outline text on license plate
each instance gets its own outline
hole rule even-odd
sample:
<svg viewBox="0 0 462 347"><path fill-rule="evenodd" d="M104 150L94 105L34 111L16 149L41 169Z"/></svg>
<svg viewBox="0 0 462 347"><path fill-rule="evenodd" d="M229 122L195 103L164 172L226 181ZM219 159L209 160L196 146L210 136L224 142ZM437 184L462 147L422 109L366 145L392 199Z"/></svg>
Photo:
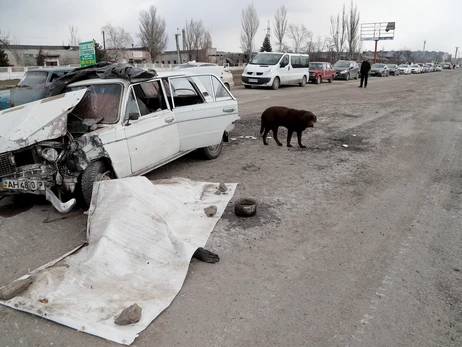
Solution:
<svg viewBox="0 0 462 347"><path fill-rule="evenodd" d="M4 189L17 190L45 190L45 183L41 181L31 180L9 180L3 179L2 181L2 185Z"/></svg>
<svg viewBox="0 0 462 347"><path fill-rule="evenodd" d="M249 79L251 78L248 79L249 83L258 83L258 79Z"/></svg>

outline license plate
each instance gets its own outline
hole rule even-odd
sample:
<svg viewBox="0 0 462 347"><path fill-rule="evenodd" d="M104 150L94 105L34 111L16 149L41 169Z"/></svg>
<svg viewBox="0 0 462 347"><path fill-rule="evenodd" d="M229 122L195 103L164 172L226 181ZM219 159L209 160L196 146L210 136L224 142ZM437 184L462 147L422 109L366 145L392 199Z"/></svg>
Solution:
<svg viewBox="0 0 462 347"><path fill-rule="evenodd" d="M45 183L41 181L33 180L9 180L3 179L2 181L2 185L4 189L15 190L45 190Z"/></svg>
<svg viewBox="0 0 462 347"><path fill-rule="evenodd" d="M251 83L258 83L258 79L250 79L249 77L248 82Z"/></svg>

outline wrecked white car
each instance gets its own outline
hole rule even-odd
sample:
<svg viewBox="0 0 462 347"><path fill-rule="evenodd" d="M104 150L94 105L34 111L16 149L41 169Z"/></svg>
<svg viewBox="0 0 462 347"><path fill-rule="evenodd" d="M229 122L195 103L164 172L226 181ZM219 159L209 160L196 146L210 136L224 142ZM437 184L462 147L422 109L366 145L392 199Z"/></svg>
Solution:
<svg viewBox="0 0 462 347"><path fill-rule="evenodd" d="M209 74L200 75L176 72L160 75L144 70L140 72L129 66L105 66L79 69L57 80L50 88L51 95L56 95L0 112L0 196L26 193L45 194L59 212L68 212L77 200L72 199L65 203L60 199L71 194L81 195L86 203L90 204L94 181L141 175L176 159L198 148L207 159L214 159L221 154L223 143L239 118L237 101L216 76Z"/></svg>

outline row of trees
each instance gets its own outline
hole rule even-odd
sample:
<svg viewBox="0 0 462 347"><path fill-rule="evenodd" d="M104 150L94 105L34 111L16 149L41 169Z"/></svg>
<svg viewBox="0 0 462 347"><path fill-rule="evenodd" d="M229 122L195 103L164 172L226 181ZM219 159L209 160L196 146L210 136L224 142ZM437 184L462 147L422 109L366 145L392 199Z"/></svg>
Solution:
<svg viewBox="0 0 462 347"><path fill-rule="evenodd" d="M323 38L320 36L315 37L313 33L303 24L289 24L287 16L287 11L284 5L279 8L274 15L273 22L273 29L275 40L275 44L280 51L303 53L308 53L314 57L319 56L321 52L334 52L337 59L346 52L347 58L354 58L361 48L359 33L359 27L360 13L357 6L352 1L349 10L343 4L343 11L335 17L331 16L330 20L331 24L331 36ZM260 25L260 21L255 8L253 4L249 4L242 12L241 27L241 47L242 51L250 56L254 50L253 41ZM272 50L268 35L266 35L260 51L265 51ZM285 41L286 37L289 40L290 44Z"/></svg>

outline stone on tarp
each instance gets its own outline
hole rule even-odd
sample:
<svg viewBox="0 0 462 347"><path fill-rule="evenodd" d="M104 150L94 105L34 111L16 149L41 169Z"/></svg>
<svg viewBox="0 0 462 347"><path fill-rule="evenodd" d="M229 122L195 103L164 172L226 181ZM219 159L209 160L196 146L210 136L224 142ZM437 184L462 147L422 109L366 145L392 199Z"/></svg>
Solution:
<svg viewBox="0 0 462 347"><path fill-rule="evenodd" d="M213 217L217 212L217 207L214 205L212 205L204 209L205 214L209 217Z"/></svg>
<svg viewBox="0 0 462 347"><path fill-rule="evenodd" d="M137 323L141 318L141 316L142 308L135 303L130 306L122 311L117 317L116 315L114 322L118 325L127 325Z"/></svg>
<svg viewBox="0 0 462 347"><path fill-rule="evenodd" d="M218 188L220 192L226 192L228 189L226 185L222 182L221 182Z"/></svg>
<svg viewBox="0 0 462 347"><path fill-rule="evenodd" d="M29 278L15 281L1 288L0 289L0 300L9 300L13 298L28 288L32 282L32 280L29 276Z"/></svg>

